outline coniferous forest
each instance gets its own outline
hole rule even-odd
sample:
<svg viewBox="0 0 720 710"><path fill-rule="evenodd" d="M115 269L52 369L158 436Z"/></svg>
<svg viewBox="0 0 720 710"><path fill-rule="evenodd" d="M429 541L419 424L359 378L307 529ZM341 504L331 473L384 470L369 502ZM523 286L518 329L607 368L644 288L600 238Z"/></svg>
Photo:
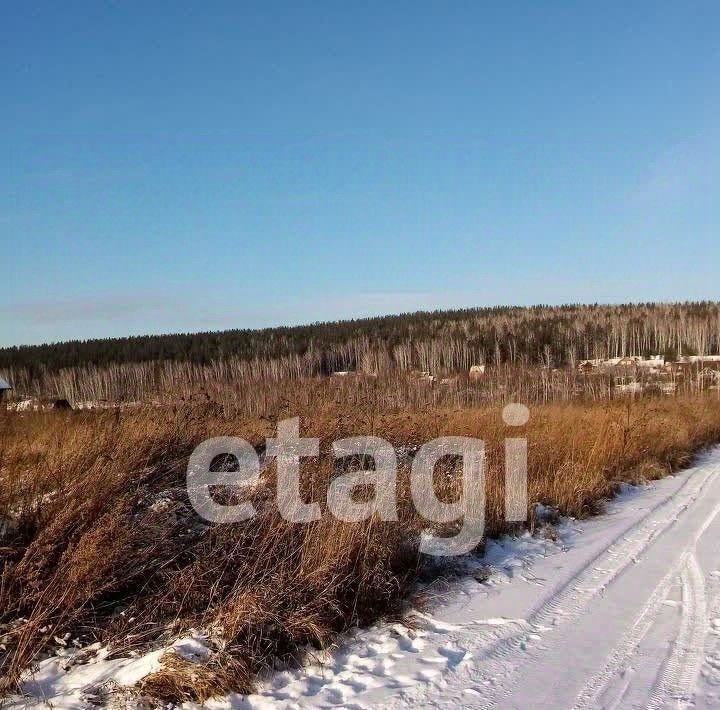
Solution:
<svg viewBox="0 0 720 710"><path fill-rule="evenodd" d="M673 357L679 354L711 354L720 352L720 302L705 302L670 304L580 305L482 308L414 313L259 330L237 329L215 332L151 335L0 348L0 370L20 369L50 371L79 366L173 361L205 365L226 359L267 360L312 354L320 372L357 368L357 353L372 350L406 370L410 366L457 369L473 362L508 362L516 364L562 366L586 358L657 354Z"/></svg>

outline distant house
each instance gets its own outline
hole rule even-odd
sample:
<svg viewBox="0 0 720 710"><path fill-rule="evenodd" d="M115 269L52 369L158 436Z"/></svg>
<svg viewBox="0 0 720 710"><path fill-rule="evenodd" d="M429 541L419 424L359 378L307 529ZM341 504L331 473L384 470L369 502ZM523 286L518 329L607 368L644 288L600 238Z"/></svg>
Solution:
<svg viewBox="0 0 720 710"><path fill-rule="evenodd" d="M478 379L483 377L485 373L485 364L476 364L471 366L469 371L469 375L471 379Z"/></svg>
<svg viewBox="0 0 720 710"><path fill-rule="evenodd" d="M699 381L703 382L716 383L720 383L720 369L712 367L705 367L698 373L698 377Z"/></svg>
<svg viewBox="0 0 720 710"><path fill-rule="evenodd" d="M634 381L623 383L616 383L615 388L615 393L619 395L628 395L632 396L643 392L644 386L642 383Z"/></svg>
<svg viewBox="0 0 720 710"><path fill-rule="evenodd" d="M665 359L662 355L651 355L649 359L642 358L638 360L636 364L640 367L644 368L653 369L660 369L664 368L666 364Z"/></svg>
<svg viewBox="0 0 720 710"><path fill-rule="evenodd" d="M631 367L636 365L639 359L634 356L626 356L621 358L617 361L616 366L621 367Z"/></svg>
<svg viewBox="0 0 720 710"><path fill-rule="evenodd" d="M720 355L692 355L681 358L681 361L686 361L690 363L698 363L703 364L712 363L716 363L720 362Z"/></svg>
<svg viewBox="0 0 720 710"><path fill-rule="evenodd" d="M0 401L2 401L9 392L12 391L12 386L4 378L0 376Z"/></svg>

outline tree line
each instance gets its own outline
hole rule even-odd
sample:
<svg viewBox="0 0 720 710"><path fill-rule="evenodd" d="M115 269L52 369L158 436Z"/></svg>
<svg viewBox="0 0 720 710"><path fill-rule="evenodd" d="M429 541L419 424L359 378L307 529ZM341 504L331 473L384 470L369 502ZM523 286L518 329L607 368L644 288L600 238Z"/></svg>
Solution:
<svg viewBox="0 0 720 710"><path fill-rule="evenodd" d="M299 358L313 363L313 370L326 374L338 369L377 368L460 369L477 362L492 364L509 363L524 366L543 365L551 368L575 364L581 359L635 355L662 354L671 359L683 354L715 354L720 352L720 303L705 301L668 304L660 303L609 305L579 305L479 308L415 313L287 327L124 337L0 348L0 373L23 369L30 378L75 367L103 367L143 362L209 365L227 360L251 362L294 361Z"/></svg>

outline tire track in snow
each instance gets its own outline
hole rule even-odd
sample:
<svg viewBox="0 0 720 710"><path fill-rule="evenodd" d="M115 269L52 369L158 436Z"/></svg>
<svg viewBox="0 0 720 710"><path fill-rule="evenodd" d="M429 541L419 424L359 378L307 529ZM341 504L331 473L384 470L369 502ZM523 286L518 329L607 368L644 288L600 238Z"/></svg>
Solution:
<svg viewBox="0 0 720 710"><path fill-rule="evenodd" d="M680 628L670 656L665 663L657 686L651 692L647 710L659 708L671 697L681 700L691 697L703 659L703 646L707 622L707 607L703 575L693 551L685 551L679 560L655 588L632 626L612 652L605 667L589 681L580 693L573 708L579 710L598 707L599 699L622 670L628 668L639 645L652 627L681 567L682 600ZM717 509L710 520L717 517Z"/></svg>
<svg viewBox="0 0 720 710"><path fill-rule="evenodd" d="M584 710L598 707L598 701L600 697L609 687L612 681L623 668L627 668L636 648L647 634L655 620L663 601L667 596L678 570L673 569L656 588L647 603L631 628L623 638L621 642L612 652L605 667L594 676L579 694L574 706L573 710Z"/></svg>
<svg viewBox="0 0 720 710"><path fill-rule="evenodd" d="M682 612L679 631L670 655L663 667L658 683L651 691L647 707L651 710L656 710L672 699L680 705L690 703L705 656L704 647L709 620L704 576L697 559L695 549L698 541L720 513L719 503L707 517L675 564L655 588L630 629L612 652L605 667L580 691L574 710L596 707L598 699L621 669L628 666L633 654L656 620L661 606L678 574L682 585Z"/></svg>
<svg viewBox="0 0 720 710"><path fill-rule="evenodd" d="M613 544L593 558L551 598L541 605L527 621L535 631L547 631L558 627L581 616L588 604L618 578L628 566L638 561L656 538L673 526L682 515L718 477L719 473L713 466L703 476L693 475L672 497L657 504L642 518L617 536ZM474 654L485 654L486 663L481 673L493 697L483 699L478 707L495 708L511 692L513 676L518 672L517 664L507 662L525 651L529 633L516 628L505 629L505 634L487 634L474 645ZM720 505L701 528L703 532L720 510Z"/></svg>
<svg viewBox="0 0 720 710"><path fill-rule="evenodd" d="M699 708L710 707L717 707L720 703L720 694L718 690L720 686L720 569L714 569L709 575L706 587L706 593L708 600L707 632L705 638L705 644L703 652L703 661L700 672L700 676L694 700Z"/></svg>
<svg viewBox="0 0 720 710"><path fill-rule="evenodd" d="M681 577L683 606L679 632L670 656L663 670L658 685L652 692L647 706L648 710L657 710L665 705L671 699L676 701L678 707L685 707L691 702L704 657L704 643L707 630L707 604L705 592L705 579L693 550L687 558Z"/></svg>

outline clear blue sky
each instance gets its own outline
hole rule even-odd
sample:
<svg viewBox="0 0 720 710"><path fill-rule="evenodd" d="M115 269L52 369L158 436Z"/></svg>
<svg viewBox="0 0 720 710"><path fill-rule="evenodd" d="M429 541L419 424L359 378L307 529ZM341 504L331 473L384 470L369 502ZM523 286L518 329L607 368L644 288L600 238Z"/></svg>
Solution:
<svg viewBox="0 0 720 710"><path fill-rule="evenodd" d="M0 13L0 242L4 269L0 285L0 345L100 336L261 326L438 307L539 302L713 299L720 298L720 2L365 2L361 3L239 2L93 2L5 2Z"/></svg>

